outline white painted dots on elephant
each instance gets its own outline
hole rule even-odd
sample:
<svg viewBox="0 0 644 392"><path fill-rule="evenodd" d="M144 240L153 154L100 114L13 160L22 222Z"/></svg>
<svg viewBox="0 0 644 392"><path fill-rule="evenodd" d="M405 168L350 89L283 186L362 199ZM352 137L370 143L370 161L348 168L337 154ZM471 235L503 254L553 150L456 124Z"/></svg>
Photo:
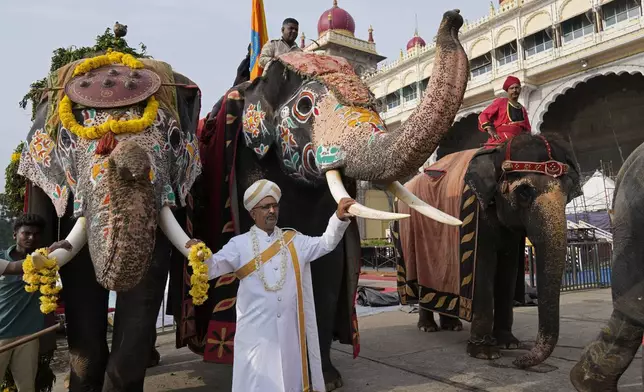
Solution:
<svg viewBox="0 0 644 392"><path fill-rule="evenodd" d="M290 111L289 107L285 105L281 110L280 112L280 116L283 118L289 117L290 115Z"/></svg>

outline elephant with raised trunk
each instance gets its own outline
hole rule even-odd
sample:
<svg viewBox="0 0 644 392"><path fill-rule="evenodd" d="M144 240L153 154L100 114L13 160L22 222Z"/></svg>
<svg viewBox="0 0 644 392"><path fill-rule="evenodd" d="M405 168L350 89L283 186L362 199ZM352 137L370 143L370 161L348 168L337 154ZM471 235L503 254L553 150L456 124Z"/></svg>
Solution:
<svg viewBox="0 0 644 392"><path fill-rule="evenodd" d="M484 148L454 153L446 156L405 184L406 188L426 202L438 202L437 207L460 218L464 222L460 228L434 224L399 202L396 211L411 214L411 219L394 223L394 241L402 257L398 266L398 288L402 303L418 303L420 310L418 326L423 331L435 331L439 329L434 320L433 311L440 314L441 328L447 330L462 330L461 319L472 322L467 351L470 356L482 359L500 358L500 348L519 348L520 341L512 334L514 293L518 266L523 266L526 235L536 248L539 321L536 343L529 353L513 361L516 366L526 368L543 362L553 351L559 336L559 300L561 280L566 254L566 231L565 204L580 193L579 172L567 143L557 137L525 134L517 136L494 149Z"/></svg>
<svg viewBox="0 0 644 392"><path fill-rule="evenodd" d="M644 185L641 181L644 177L644 144L640 144L628 157L620 169L614 190L611 222L613 229L613 249L611 283L612 291L613 311L607 325L601 329L596 339L586 346L579 360L572 369L570 375L571 381L576 390L581 392L616 391L619 379L628 368L641 346L644 333L644 305L641 301L644 297L644 231L641 227L644 223Z"/></svg>
<svg viewBox="0 0 644 392"><path fill-rule="evenodd" d="M461 104L468 79L468 60L458 39L458 31L464 21L457 10L445 13L438 32L434 72L424 100L407 121L395 132L389 132L375 108L375 98L344 58L309 53L288 53L274 60L263 76L230 89L211 111L200 136L205 194L197 195L191 221L197 238L203 238L211 249L218 249L234 235L248 230L253 224L247 213L240 208L245 190L256 180L264 178L275 182L282 190L279 226L293 228L307 235L321 235L338 200L355 192L356 180L368 180L383 184L425 214L442 222L459 225L459 221L417 201L413 195L406 194L397 180L413 173L426 161L450 126ZM346 233L342 243L333 252L312 264L312 275L323 369L327 391L342 386L341 375L331 364L330 349L333 339L354 346L354 355L358 355L359 337L355 306L355 297L359 272L360 244L357 227L354 222ZM183 304L175 304L175 309L181 309L179 340L205 356L205 360L220 363L232 363L235 319L234 302L238 283L233 275L220 277L211 285L208 301L203 306L192 307L184 287ZM399 219L409 216L373 210L361 205L354 205L349 211L355 215L373 219Z"/></svg>
<svg viewBox="0 0 644 392"><path fill-rule="evenodd" d="M200 90L191 80L175 72L169 64L152 59L138 59L122 53L109 52L70 63L49 74L47 90L43 93L20 160L19 172L48 196L61 223L59 229L73 247L72 252L61 249L51 253L61 267L71 371L70 386L71 391L142 391L149 354L153 352L157 319L167 280L172 249L171 238L181 254L186 254L185 244L175 240L183 236L171 210L182 207L201 169L196 134L200 104ZM107 315L109 289L118 293L111 351L107 345ZM37 192L30 192L31 203L49 204L49 200L36 201Z"/></svg>

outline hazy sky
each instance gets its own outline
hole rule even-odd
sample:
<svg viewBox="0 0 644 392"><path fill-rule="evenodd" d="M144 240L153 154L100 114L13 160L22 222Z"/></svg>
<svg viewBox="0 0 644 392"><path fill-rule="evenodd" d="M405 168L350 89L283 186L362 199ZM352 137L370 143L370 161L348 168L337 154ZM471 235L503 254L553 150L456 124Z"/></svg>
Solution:
<svg viewBox="0 0 644 392"><path fill-rule="evenodd" d="M44 0L0 0L0 90L0 116L2 120L0 147L0 189L4 189L4 169L9 162L11 153L20 141L25 139L30 127L30 109L19 109L18 102L28 90L30 83L47 75L53 50L60 47L93 45L95 38L116 21L128 25L127 41L132 47L141 42L146 44L150 55L171 64L175 70L189 77L200 86L202 93L202 115L206 114L234 80L236 69L245 55L250 35L251 0L112 0L108 1ZM351 13L356 23L356 37L367 39L369 25L373 26L377 51L390 59L395 59L414 33L414 14L418 15L419 34L429 43L435 34L442 15L446 10L459 8L465 19L473 21L485 15L489 9L489 1L479 0L339 0L338 5ZM332 0L264 0L269 36L278 39L282 20L287 17L297 18L307 38L317 38L317 21L324 11L332 6Z"/></svg>

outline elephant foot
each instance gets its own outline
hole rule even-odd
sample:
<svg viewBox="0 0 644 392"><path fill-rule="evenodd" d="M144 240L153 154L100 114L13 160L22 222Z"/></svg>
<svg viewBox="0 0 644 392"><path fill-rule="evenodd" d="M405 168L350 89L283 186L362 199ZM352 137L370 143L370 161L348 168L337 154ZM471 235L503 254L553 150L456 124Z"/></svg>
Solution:
<svg viewBox="0 0 644 392"><path fill-rule="evenodd" d="M451 331L462 331L463 329L463 325L460 319L452 317L440 315L440 327L442 330Z"/></svg>
<svg viewBox="0 0 644 392"><path fill-rule="evenodd" d="M149 362L147 367L150 368L156 366L160 363L160 353L155 349L157 348L153 348Z"/></svg>
<svg viewBox="0 0 644 392"><path fill-rule="evenodd" d="M503 348L512 350L517 349L521 346L520 342L511 332L505 331L498 331L494 333L494 337L497 342L497 346Z"/></svg>
<svg viewBox="0 0 644 392"><path fill-rule="evenodd" d="M471 339L468 341L467 348L467 354L474 358L486 360L493 360L501 358L500 350L495 339L491 336L487 336L482 339L476 341Z"/></svg>
<svg viewBox="0 0 644 392"><path fill-rule="evenodd" d="M436 323L433 317L429 319L422 319L418 321L417 326L420 331L425 332L435 332L440 331L440 328Z"/></svg>
<svg viewBox="0 0 644 392"><path fill-rule="evenodd" d="M323 375L325 383L325 387L327 392L333 391L343 386L342 378L339 372L336 368L331 365L329 370L323 370Z"/></svg>
<svg viewBox="0 0 644 392"><path fill-rule="evenodd" d="M592 392L596 391L609 392L617 392L618 379L610 377L606 377L592 374L584 369L586 367L590 365L580 360L572 369L570 373L570 380L577 392Z"/></svg>
<svg viewBox="0 0 644 392"><path fill-rule="evenodd" d="M570 373L570 380L577 391L617 391L618 382L621 376L628 368L641 345L644 329L627 320L621 313L614 311L608 323L601 331L598 337L585 348L578 363L572 369Z"/></svg>

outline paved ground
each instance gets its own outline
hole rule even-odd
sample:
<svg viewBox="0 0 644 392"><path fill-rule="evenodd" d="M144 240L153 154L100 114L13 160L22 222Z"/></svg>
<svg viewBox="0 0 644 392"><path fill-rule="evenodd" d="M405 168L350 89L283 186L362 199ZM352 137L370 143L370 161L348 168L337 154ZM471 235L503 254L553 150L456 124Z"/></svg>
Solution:
<svg viewBox="0 0 644 392"><path fill-rule="evenodd" d="M551 357L544 364L525 372L511 366L512 359L524 351L504 351L504 357L495 361L483 361L470 358L464 353L469 325L461 332L421 333L415 326L418 314L410 314L399 309L360 318L362 352L359 358L352 359L349 346L335 345L332 353L335 364L343 372L345 385L339 392L377 392L394 391L398 392L453 391L535 391L543 392L574 391L568 379L568 372L578 358L584 345L594 338L611 313L610 289L561 294L561 333L558 346ZM161 365L148 370L145 391L230 391L232 367L228 366L207 364L186 349L174 350L174 334L159 336L158 343L162 358ZM536 333L537 307L515 308L515 335L527 345L531 345ZM638 355L620 382L620 391L641 391L641 355ZM59 374L55 392L63 391L64 374Z"/></svg>

